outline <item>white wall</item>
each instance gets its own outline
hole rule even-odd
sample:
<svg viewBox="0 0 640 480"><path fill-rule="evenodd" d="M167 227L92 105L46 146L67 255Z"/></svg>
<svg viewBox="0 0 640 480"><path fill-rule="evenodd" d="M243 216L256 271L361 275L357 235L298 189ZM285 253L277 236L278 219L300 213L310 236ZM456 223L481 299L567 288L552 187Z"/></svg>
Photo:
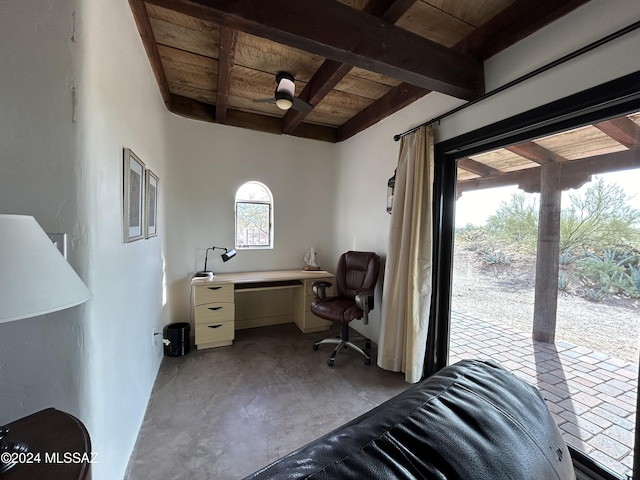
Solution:
<svg viewBox="0 0 640 480"><path fill-rule="evenodd" d="M164 199L163 182L165 175L164 121L167 117L126 0L31 0L0 3L0 204L1 213L33 214L47 231L69 234L69 260L90 288L94 298L82 306L49 315L0 325L0 424L11 421L50 406L78 416L88 428L98 463L92 466L94 480L113 480L123 476L162 356L162 346L152 347L151 331L169 322L168 306L163 300ZM131 147L160 177L160 236L126 245L122 243L122 147Z"/></svg>
<svg viewBox="0 0 640 480"><path fill-rule="evenodd" d="M216 273L259 270L294 269L304 267L303 257L307 249L313 246L318 253L322 268L333 269L332 245L334 224L336 145L286 136L281 136L190 120L172 114L167 126L171 140L167 145L168 164L165 186L167 194L167 262L173 321L189 321L190 279L195 272L203 269L206 248L212 245L234 248L234 202L237 189L247 181L256 180L268 186L273 196L274 208L274 249L238 250L237 256L224 264L220 258L221 251L209 252L208 269Z"/></svg>
<svg viewBox="0 0 640 480"><path fill-rule="evenodd" d="M168 118L127 1L123 0L84 0L81 22L83 80L79 90L79 159L87 177L83 184L85 196L82 207L88 223L91 246L89 286L94 295L85 327L88 350L86 361L87 377L86 393L90 412L86 420L92 439L94 451L99 454L99 464L95 465L93 479L101 480L122 478L139 429L162 355L162 344L152 345L152 332L170 321L165 284L164 270L167 196L163 189L167 179L166 130L165 123ZM123 147L131 148L141 160L159 176L159 236L124 244L122 238Z"/></svg>
<svg viewBox="0 0 640 480"><path fill-rule="evenodd" d="M73 34L72 15L76 1L30 1L0 3L0 213L33 215L46 231L68 233L68 260L86 281L87 259L86 224L78 216L79 195L78 186L84 177L74 144L76 129L73 120L71 88L77 76L77 46L69 41ZM84 305L66 311L0 325L0 425L53 405L76 415L83 414L82 385L85 373L83 363L87 350L83 323L88 308Z"/></svg>
<svg viewBox="0 0 640 480"><path fill-rule="evenodd" d="M636 71L640 70L640 29L624 36L510 89L442 121L439 131L439 140L445 140L579 92ZM640 20L640 3L636 0L592 0L573 12L486 61L485 66L486 90L490 91L501 85L532 71Z"/></svg>
<svg viewBox="0 0 640 480"><path fill-rule="evenodd" d="M389 215L384 213L387 179L392 175L397 163L399 143L393 141L393 136L438 116L460 105L462 101L432 92L417 102L350 139L338 145L337 202L341 207L336 214L338 220L335 232L336 254L354 247L365 250L373 250L386 257L389 222ZM639 70L640 66L640 31L636 31L586 55L444 119L435 129L436 141L445 140ZM486 87L489 91L632 23L640 19L640 3L636 0L593 0L584 6L485 62ZM376 294L377 307L370 318L370 326L364 327L356 322L355 328L375 339L379 332L381 293ZM352 179L351 188L340 188L347 180Z"/></svg>

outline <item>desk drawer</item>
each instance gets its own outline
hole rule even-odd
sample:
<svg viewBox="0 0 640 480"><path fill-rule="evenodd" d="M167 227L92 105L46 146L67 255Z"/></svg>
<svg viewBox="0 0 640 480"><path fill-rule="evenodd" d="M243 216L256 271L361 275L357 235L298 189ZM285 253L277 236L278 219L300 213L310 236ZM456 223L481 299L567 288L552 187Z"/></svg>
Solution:
<svg viewBox="0 0 640 480"><path fill-rule="evenodd" d="M233 284L213 284L211 285L199 285L194 287L195 292L194 297L195 295L194 303L196 306L212 302L227 302L234 303L234 289Z"/></svg>
<svg viewBox="0 0 640 480"><path fill-rule="evenodd" d="M233 322L235 313L235 303L209 303L204 305L199 305L195 307L195 324L205 324L217 322Z"/></svg>
<svg viewBox="0 0 640 480"><path fill-rule="evenodd" d="M196 325L195 330L195 341L197 345L221 342L233 340L235 335L233 322L215 322L205 325Z"/></svg>

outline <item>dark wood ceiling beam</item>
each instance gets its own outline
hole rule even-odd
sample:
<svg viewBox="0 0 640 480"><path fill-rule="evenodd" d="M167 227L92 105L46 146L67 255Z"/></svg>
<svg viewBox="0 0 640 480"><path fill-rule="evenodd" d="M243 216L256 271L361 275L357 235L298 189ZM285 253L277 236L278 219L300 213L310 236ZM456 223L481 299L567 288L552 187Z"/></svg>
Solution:
<svg viewBox="0 0 640 480"><path fill-rule="evenodd" d="M337 141L339 142L347 139L353 136L378 122L382 119L394 113L411 104L431 91L416 86L404 83L395 87L377 101L371 104L343 124L338 129Z"/></svg>
<svg viewBox="0 0 640 480"><path fill-rule="evenodd" d="M613 139L628 148L634 148L640 145L640 127L633 121L627 117L621 117L595 124L593 125Z"/></svg>
<svg viewBox="0 0 640 480"><path fill-rule="evenodd" d="M189 98L174 94L171 94L171 107L168 109L173 113L188 118L213 123L215 123L216 119L216 107L213 105Z"/></svg>
<svg viewBox="0 0 640 480"><path fill-rule="evenodd" d="M561 189L576 188L588 181L591 175L631 169L640 168L640 147L632 150L628 150L584 158L579 160L567 161L560 164L561 182ZM541 165L527 169L502 173L498 175L459 181L457 185L458 194L469 191L506 186L517 185L529 192L540 191L540 181Z"/></svg>
<svg viewBox="0 0 640 480"><path fill-rule="evenodd" d="M483 60L523 38L527 35L587 2L587 0L560 0L556 2L540 2L536 0L516 0L512 5L479 28L467 38L453 48L458 51ZM397 111L412 102L405 102L407 89L405 84L401 84L384 97L353 118L341 128L337 138L348 138L371 125ZM167 106L171 97L161 61L154 42L149 42L145 37L153 39L153 34L143 0L129 0L132 9L163 98ZM227 13L214 10L212 6L222 3L226 5L237 2L214 0L147 0L151 3L195 17L219 22L229 17ZM370 13L378 15L385 11L387 22L396 22L416 0L370 0ZM412 88L411 96L416 100L430 92L430 89L422 89L421 93ZM403 103L398 105L390 104L389 98L400 98ZM239 2L247 8L256 3L246 0ZM146 18L146 25L142 25L139 20L141 10ZM295 16L285 15L293 24L296 20ZM257 17L266 8L261 6L256 14ZM372 112L377 112L378 118L372 118ZM329 0L323 0L323 4L334 3ZM317 18L313 15L313 22L318 22ZM271 2L260 2L272 6ZM352 13L359 14L356 10L351 9ZM304 18L310 17L307 11ZM291 35L291 31L284 34ZM398 13L393 13L396 8Z"/></svg>
<svg viewBox="0 0 640 480"><path fill-rule="evenodd" d="M386 95L385 95L354 116L339 127L338 137L338 141L343 141L353 136L407 106L431 92L432 91L404 83L392 88Z"/></svg>
<svg viewBox="0 0 640 480"><path fill-rule="evenodd" d="M168 83L160 55L158 50L147 10L145 4L142 0L129 0L130 7L151 66L153 72L159 87L160 93L167 108L170 108L171 96Z"/></svg>
<svg viewBox="0 0 640 480"><path fill-rule="evenodd" d="M590 174L600 174L604 173L631 169L640 168L640 148L637 148L618 152L615 152L588 157L578 160L569 161L562 164L562 174L568 173L572 174L580 171L584 171Z"/></svg>
<svg viewBox="0 0 640 480"><path fill-rule="evenodd" d="M272 117L234 110L230 110L227 115L227 125L251 129L271 133L281 134L280 127L280 118L276 117ZM300 137L334 143L336 142L336 128L317 125L304 124L291 135Z"/></svg>
<svg viewBox="0 0 640 480"><path fill-rule="evenodd" d="M280 127L280 118L276 117L272 117L233 110L227 110L225 125L233 126L270 133L281 134ZM212 123L216 121L216 107L200 101L177 95L171 93L171 106L170 111L175 114L188 118ZM337 130L334 128L315 125L308 125L306 124L299 127L294 134L295 136L328 142L335 143Z"/></svg>
<svg viewBox="0 0 640 480"><path fill-rule="evenodd" d="M491 188L494 188L514 185L528 193L540 193L541 185L541 179L542 165L528 169L515 172L507 172L499 176L485 177L459 181L457 187L457 195L460 196L465 192ZM581 170L576 171L566 172L563 169L563 176L560 181L560 189L578 188L591 180L591 174Z"/></svg>
<svg viewBox="0 0 640 480"><path fill-rule="evenodd" d="M551 1L529 0L517 0L477 29L455 47L460 50L480 60L485 60L523 39L540 29L588 2L590 0L563 0Z"/></svg>
<svg viewBox="0 0 640 480"><path fill-rule="evenodd" d="M241 31L287 45L346 64L358 67L395 78L407 83L465 99L475 99L484 92L483 66L481 62L410 32L360 12L335 0L314 0L311 12L308 3L297 0L273 0L262 2L246 0L147 0L150 2L192 15L196 14L201 19L216 22ZM373 43L362 39L377 39Z"/></svg>
<svg viewBox="0 0 640 480"><path fill-rule="evenodd" d="M291 134L298 137L318 140L332 143L336 143L337 135L337 128L310 124L303 124Z"/></svg>
<svg viewBox="0 0 640 480"><path fill-rule="evenodd" d="M541 165L551 162L563 162L567 160L554 152L543 147L533 142L524 143L512 146L506 147L506 149L516 154Z"/></svg>
<svg viewBox="0 0 640 480"><path fill-rule="evenodd" d="M485 60L494 54L524 38L522 32L534 33L529 30L529 24L535 24L539 28L551 23L574 9L587 2L589 0L564 0L557 2L541 2L537 0L516 0L504 13L496 15L493 19L487 22L453 47L454 50L467 54L480 60ZM352 124L346 129L352 133L345 138L359 133L357 125L363 130L394 113L400 110L383 99L379 99L380 105L371 105L369 110L378 112L379 118L374 122L368 113L362 112L348 121ZM415 91L416 100L432 91L425 89L419 97ZM521 11L526 11L528 15L523 15ZM395 88L402 90L404 85ZM389 110L385 111L385 104ZM510 31L510 36L505 34Z"/></svg>
<svg viewBox="0 0 640 480"><path fill-rule="evenodd" d="M348 73L352 67L339 62L327 59L316 72L298 97L315 107ZM395 23L411 6L417 0L369 0L362 11L373 15L382 17L390 23ZM283 133L291 133L303 120L311 112L303 112L291 109L283 116Z"/></svg>
<svg viewBox="0 0 640 480"><path fill-rule="evenodd" d="M503 172L499 170L489 166L476 161L470 158L460 158L457 163L458 168L460 168L471 173L478 175L482 177L489 176L494 176L502 174Z"/></svg>
<svg viewBox="0 0 640 480"><path fill-rule="evenodd" d="M307 84L298 97L313 106L317 105L344 77L351 69L352 66L326 59ZM282 120L282 132L288 134L292 133L308 114L310 112L302 112L291 108L284 116Z"/></svg>
<svg viewBox="0 0 640 480"><path fill-rule="evenodd" d="M363 10L363 11L382 18L389 23L394 24L406 13L417 0L397 0L393 1L389 0L370 0Z"/></svg>
<svg viewBox="0 0 640 480"><path fill-rule="evenodd" d="M221 26L220 31L220 40L218 70L218 82L216 98L216 123L225 123L227 108L227 103L231 82L231 77L238 34L236 30Z"/></svg>

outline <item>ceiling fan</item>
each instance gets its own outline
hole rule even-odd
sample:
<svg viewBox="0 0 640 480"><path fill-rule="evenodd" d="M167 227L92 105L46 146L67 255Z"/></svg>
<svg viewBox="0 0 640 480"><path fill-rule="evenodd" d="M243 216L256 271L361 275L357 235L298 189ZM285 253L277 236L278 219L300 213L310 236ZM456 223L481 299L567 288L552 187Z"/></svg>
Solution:
<svg viewBox="0 0 640 480"><path fill-rule="evenodd" d="M254 99L254 102L259 103L275 103L280 109L285 110L292 108L299 111L309 113L313 108L313 106L295 96L295 87L294 78L289 72L279 72L276 76L276 88L273 98Z"/></svg>

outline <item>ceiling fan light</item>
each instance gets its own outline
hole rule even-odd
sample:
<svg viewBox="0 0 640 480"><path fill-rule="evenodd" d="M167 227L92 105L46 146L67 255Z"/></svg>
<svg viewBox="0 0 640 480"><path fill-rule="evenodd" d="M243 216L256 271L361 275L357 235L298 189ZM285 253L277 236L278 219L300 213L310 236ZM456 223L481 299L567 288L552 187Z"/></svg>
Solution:
<svg viewBox="0 0 640 480"><path fill-rule="evenodd" d="M291 108L293 104L291 100L283 98L284 99L280 99L276 100L276 104L279 108L283 110L287 110Z"/></svg>
<svg viewBox="0 0 640 480"><path fill-rule="evenodd" d="M293 97L286 92L281 92L279 90L276 94L276 104L279 108L283 110L287 110L291 108L293 104Z"/></svg>

